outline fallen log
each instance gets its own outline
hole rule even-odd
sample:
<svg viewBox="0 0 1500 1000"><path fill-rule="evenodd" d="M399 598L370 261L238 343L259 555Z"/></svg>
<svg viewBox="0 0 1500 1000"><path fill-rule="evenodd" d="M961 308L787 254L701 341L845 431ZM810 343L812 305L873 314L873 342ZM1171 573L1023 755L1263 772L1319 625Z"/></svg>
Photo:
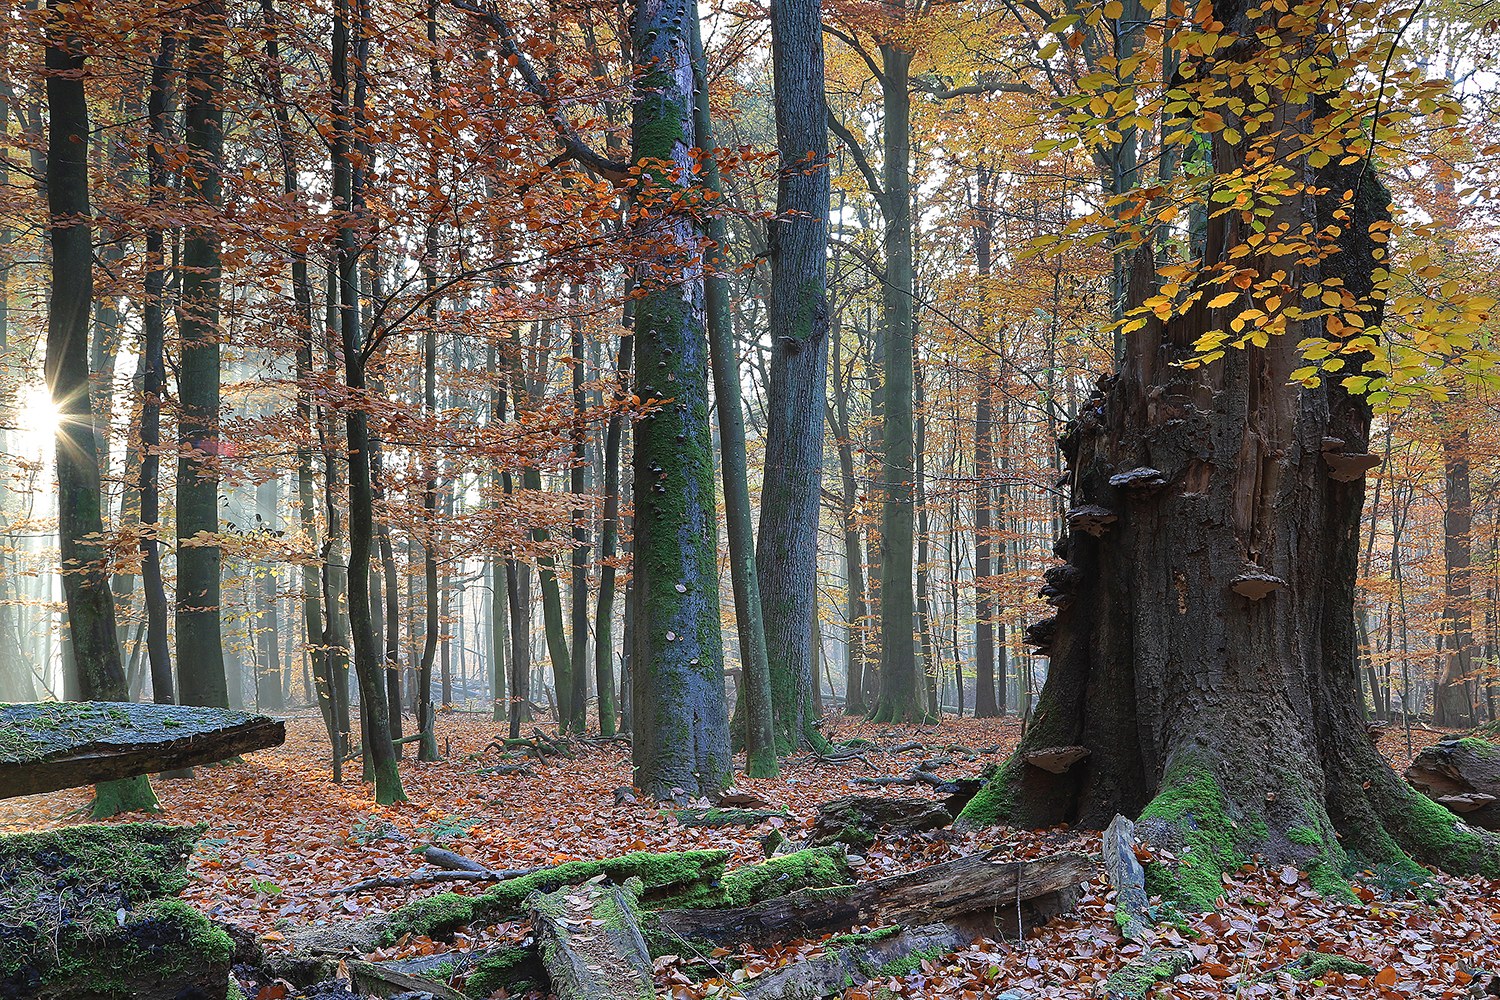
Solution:
<svg viewBox="0 0 1500 1000"><path fill-rule="evenodd" d="M867 883L799 891L750 906L698 910L662 909L651 920L652 927L667 935L691 941L711 941L720 946L817 936L859 924L892 923L912 926L943 922L966 922L977 918L975 933L994 932L998 926L1016 935L1072 907L1075 888L1095 874L1099 863L1088 855L1067 853L1027 861L1006 861L1000 848L994 850Z"/></svg>
<svg viewBox="0 0 1500 1000"><path fill-rule="evenodd" d="M47 1000L172 1000L181 996L225 997L234 947L229 935L176 896L188 885L187 861L206 826L174 827L151 824L76 827L0 838L0 909L4 946L0 951L0 997L38 997Z"/></svg>
<svg viewBox="0 0 1500 1000"><path fill-rule="evenodd" d="M652 960L640 929L637 899L643 886L639 879L629 879L624 886L602 885L602 875L581 886L565 888L553 893L534 893L527 901L528 914L556 1000L655 1000Z"/></svg>
<svg viewBox="0 0 1500 1000"><path fill-rule="evenodd" d="M247 752L281 745L285 739L285 722L260 715L214 708L136 703L92 702L18 703L0 706L0 798L27 795L216 762Z"/></svg>
<svg viewBox="0 0 1500 1000"><path fill-rule="evenodd" d="M1423 749L1406 770L1405 777L1416 790L1444 805L1470 825L1492 830L1500 830L1500 746L1485 740L1470 737L1444 740Z"/></svg>
<svg viewBox="0 0 1500 1000"><path fill-rule="evenodd" d="M739 985L740 995L747 1000L795 1000L841 993L851 984L857 986L876 978L906 974L924 957L948 954L965 946L972 940L972 936L943 923L913 928L892 927L866 934L831 938L823 955L804 959Z"/></svg>
<svg viewBox="0 0 1500 1000"><path fill-rule="evenodd" d="M412 975L377 963L353 959L345 961L345 967L350 975L351 985L360 996L390 997L398 994L425 993L442 1000L470 1000L466 995L430 978Z"/></svg>

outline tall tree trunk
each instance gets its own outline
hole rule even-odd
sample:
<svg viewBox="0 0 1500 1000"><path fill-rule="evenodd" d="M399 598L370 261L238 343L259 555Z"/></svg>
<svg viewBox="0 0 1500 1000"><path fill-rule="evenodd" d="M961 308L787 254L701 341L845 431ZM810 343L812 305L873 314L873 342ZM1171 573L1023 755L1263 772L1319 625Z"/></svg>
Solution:
<svg viewBox="0 0 1500 1000"><path fill-rule="evenodd" d="M614 656L613 627L616 571L613 562L619 530L620 512L620 454L623 421L619 409L628 394L634 337L627 329L622 328L616 362L617 387L614 399L615 408L608 422L604 453L604 505L602 517L599 561L601 568L596 610L595 639L595 667L601 734L609 736L616 734L616 707L613 662Z"/></svg>
<svg viewBox="0 0 1500 1000"><path fill-rule="evenodd" d="M347 577L349 617L364 726L362 740L367 770L373 772L376 801L382 805L405 799L390 735L386 699L382 681L383 659L373 625L368 585L373 537L373 508L366 394L366 348L359 311L358 262L361 249L366 156L359 156L357 137L363 134L370 26L368 0L356 0L354 11L355 40L353 58L356 70L352 88L349 76L350 48L349 9L346 0L339 0L334 13L333 76L336 127L332 147L335 199L341 198L347 214L340 225L337 258L339 275L340 325L345 384L351 400L344 419L349 469L349 563Z"/></svg>
<svg viewBox="0 0 1500 1000"><path fill-rule="evenodd" d="M974 231L974 252L979 296L975 322L982 357L976 394L975 443L975 583L975 718L1002 716L1006 707L1003 695L997 699L996 688L991 555L992 536L993 466L992 406L991 385L993 375L987 325L988 283L991 276L992 228L994 213L990 200L992 171L981 164L976 175L976 217ZM1003 675L1000 679L1001 692L1005 688Z"/></svg>
<svg viewBox="0 0 1500 1000"><path fill-rule="evenodd" d="M829 322L827 295L827 249L829 208L828 135L820 0L773 0L771 20L773 75L779 165L776 216L767 226L771 282L768 306L771 348L763 483L757 557L778 749L786 753L805 741L822 750L826 745L808 714L815 681L811 644L812 625L816 612L816 574L823 463Z"/></svg>
<svg viewBox="0 0 1500 1000"><path fill-rule="evenodd" d="M220 296L220 238L211 223L198 222L187 227L182 250L180 348L178 365L179 441L182 451L177 470L177 535L176 642L181 704L229 707L221 629L219 522ZM193 13L194 32L188 40L184 91L185 137L191 160L184 177L185 193L205 217L218 213L221 203L225 10L222 0L210 0Z"/></svg>
<svg viewBox="0 0 1500 1000"><path fill-rule="evenodd" d="M866 596L863 549L858 513L859 496L855 471L852 435L848 410L848 384L840 364L841 332L835 318L831 339L833 343L834 424L842 479L842 508L846 586L846 692L844 710L845 716L861 716L867 713L864 670L865 662Z"/></svg>
<svg viewBox="0 0 1500 1000"><path fill-rule="evenodd" d="M501 722L508 718L506 658L508 589L506 561L498 549L488 556L488 573L491 590L490 615L491 677L492 721ZM486 369L490 379L490 426L498 433L505 419L506 393L497 369L497 345L493 339L488 342L486 353ZM501 474L497 463L491 470L492 509L498 514L502 489ZM499 525L491 525L493 532Z"/></svg>
<svg viewBox="0 0 1500 1000"><path fill-rule="evenodd" d="M89 311L93 296L91 207L87 158L89 121L84 81L83 26L68 21L71 14L48 11L46 48L48 127L46 180L52 260L45 363L46 381L58 416L55 461L58 483L58 535L71 643L77 655L79 692L83 700L126 701L128 692L115 629L113 598L109 587L107 554L101 542L103 534L99 469L89 391ZM92 813L97 819L133 810L160 810L148 780L144 776L97 784Z"/></svg>
<svg viewBox="0 0 1500 1000"><path fill-rule="evenodd" d="M886 231L885 236L886 268L882 305L885 346L883 415L883 457L880 488L882 497L880 614L881 620L880 696L874 717L877 721L921 722L927 719L916 646L913 583L914 522L913 495L913 373L914 358L912 226L910 173L910 109L909 76L912 54L894 43L881 45L883 76Z"/></svg>
<svg viewBox="0 0 1500 1000"><path fill-rule="evenodd" d="M705 290L697 227L689 214L660 212L638 197L636 205L647 210L635 223L639 236L653 242L657 258L638 267L636 395L657 407L634 424L634 503L632 703L641 710L634 720L632 752L635 784L651 797L669 797L677 787L693 795L719 790L729 782L731 771L719 617L713 459L708 410ZM690 27L699 15L694 1L637 0L632 27L632 57L638 72L632 110L632 159L642 167L642 182L665 196L686 185L679 178L692 178L697 164L693 98L696 78ZM654 278L658 265L672 280Z"/></svg>
<svg viewBox="0 0 1500 1000"><path fill-rule="evenodd" d="M1365 482L1340 470L1334 439L1352 456L1368 451L1370 408L1342 390L1342 371L1305 388L1288 377L1302 362L1297 343L1323 328L1323 317L1287 318L1288 331L1194 369L1182 369L1200 335L1240 314L1211 311L1205 296L1164 324L1153 317L1126 332L1125 361L1087 403L1062 440L1075 505L1063 549L1069 564L1049 571L1049 582L1074 598L1028 636L1051 660L1036 716L1012 761L963 811L967 822L1002 817L1039 826L1063 821L1099 829L1117 813L1141 815L1146 840L1191 861L1169 872L1174 895L1205 908L1222 893L1221 873L1258 854L1268 863L1294 863L1335 887L1351 854L1419 876L1406 851L1450 870L1500 875L1500 841L1458 822L1439 805L1413 791L1373 748L1362 724L1353 609ZM1361 328L1380 325L1380 300L1371 299L1377 247L1368 227L1388 219L1389 196L1365 162L1316 168L1297 155L1306 137L1326 125L1310 97L1283 92L1267 81L1263 101L1281 128L1273 162L1300 185L1263 223L1267 232L1342 232L1326 257L1297 261L1256 250L1255 228L1240 212L1216 214L1209 222L1205 266L1226 265L1274 290L1285 280L1292 301L1329 281L1353 297ZM1211 160L1220 176L1265 166L1248 148L1266 140L1229 138L1215 133ZM1062 744L1088 747L1090 756L1061 775L1024 763L1025 752ZM1131 273L1130 304L1136 307L1155 292L1155 258L1149 243L1137 253ZM1218 86L1265 53L1252 42L1234 48L1232 58L1196 67ZM1234 38L1257 38L1243 0L1217 0L1212 14ZM1111 478L1145 466L1160 472L1133 487ZM1326 194L1301 195L1301 177Z"/></svg>
<svg viewBox="0 0 1500 1000"><path fill-rule="evenodd" d="M1473 652L1471 595L1472 533L1472 493L1470 481L1468 425L1440 418L1445 469L1444 552L1445 560L1444 647L1447 655L1440 658L1438 676L1434 691L1434 723L1440 727L1458 728L1473 726L1474 693L1471 686ZM1444 406L1462 406L1465 400L1460 392Z"/></svg>
<svg viewBox="0 0 1500 1000"><path fill-rule="evenodd" d="M743 722L748 777L774 777L779 773L777 741L773 730L775 685L771 673L749 493L745 435L737 353L735 348L724 253L728 237L723 217L712 214L707 226L710 243L705 263L706 323L714 385L725 505L725 517L743 684L733 717L736 725ZM695 83L694 121L704 164L704 188L711 193L722 193L714 146L700 25L695 21L691 26ZM788 720L794 724L799 713L793 675L782 675ZM797 743L796 730L783 735L781 750L791 750Z"/></svg>
<svg viewBox="0 0 1500 1000"><path fill-rule="evenodd" d="M584 352L583 328L579 287L574 284L571 298L573 312L569 319L570 333L573 417L572 438L572 468L570 472L570 491L574 496L570 593L571 609L571 687L569 728L578 733L585 732L587 719L588 640L588 562L590 543L588 513L581 500L585 492L586 454Z"/></svg>

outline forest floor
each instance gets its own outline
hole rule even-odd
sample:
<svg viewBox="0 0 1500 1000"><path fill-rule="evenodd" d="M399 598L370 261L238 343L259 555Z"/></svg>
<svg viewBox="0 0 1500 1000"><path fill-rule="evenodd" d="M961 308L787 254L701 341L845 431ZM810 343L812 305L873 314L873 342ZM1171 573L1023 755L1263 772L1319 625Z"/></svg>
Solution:
<svg viewBox="0 0 1500 1000"><path fill-rule="evenodd" d="M212 917L250 927L270 951L286 947L289 926L363 918L438 891L466 892L464 883L342 894L335 890L364 880L433 870L412 850L433 842L499 870L646 850L725 849L734 865L761 860L760 828L689 828L653 802L615 805L615 789L630 785L628 746L591 749L576 760L530 761L534 777L475 774L497 760L486 744L504 734L483 713L441 714L437 737L444 761L417 765L411 745L400 770L410 802L379 808L358 779L331 785L321 720L314 710L290 716L286 744L231 765L198 768L193 779L155 781L165 815L118 817L210 824L190 867L195 881L184 897ZM1389 899L1374 877L1355 875L1359 901L1321 899L1302 871L1248 865L1225 879L1222 907L1207 914L1177 914L1157 927L1160 945L1189 948L1197 963L1153 994L1161 998L1336 996L1466 998L1475 973L1500 971L1500 883L1434 874L1425 898ZM1013 990L1026 999L1096 997L1106 977L1143 949L1120 938L1114 923L1112 893L1101 875L1086 886L1079 907L1021 942L981 939L961 952L924 963L906 976L849 988L844 1000L866 1000L883 987L899 997L987 998ZM861 878L881 877L1002 845L1024 858L1070 849L1098 852L1097 834L997 828L961 834L943 830L876 844L855 868ZM871 754L868 760L833 765L797 757L778 778L737 783L789 812L785 832L795 840L823 801L852 794L882 794L855 779L906 774L919 757ZM1000 748L999 753L941 769L943 778L971 777L1015 747L1020 723L1008 720L945 720L937 727L898 727L838 719L828 736ZM79 823L90 792L78 789L0 802L0 833ZM410 938L370 957L378 959L429 954L522 937L526 927L509 924L456 935L452 943ZM1296 983L1288 974L1257 979L1317 950L1366 962L1376 973ZM677 1000L733 994L721 985L691 982L674 961L658 961L659 994ZM819 941L801 941L742 955L748 977L820 952ZM1402 765L1409 760L1403 732L1392 731L1382 748ZM889 796L937 796L927 786L890 788ZM1420 728L1413 733L1413 751L1443 735Z"/></svg>

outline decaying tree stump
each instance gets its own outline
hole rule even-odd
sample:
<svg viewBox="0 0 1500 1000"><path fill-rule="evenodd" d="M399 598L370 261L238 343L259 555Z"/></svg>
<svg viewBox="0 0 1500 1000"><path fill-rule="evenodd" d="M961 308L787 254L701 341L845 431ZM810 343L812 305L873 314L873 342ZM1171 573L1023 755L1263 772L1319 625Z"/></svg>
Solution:
<svg viewBox="0 0 1500 1000"><path fill-rule="evenodd" d="M1445 740L1423 749L1405 772L1405 777L1414 788L1448 808L1470 825L1500 831L1500 745L1474 738Z"/></svg>
<svg viewBox="0 0 1500 1000"><path fill-rule="evenodd" d="M39 793L215 762L246 752L281 745L285 739L285 722L257 714L213 708L142 703L85 702L18 703L0 706L0 798Z"/></svg>
<svg viewBox="0 0 1500 1000"><path fill-rule="evenodd" d="M229 936L176 896L188 885L187 863L195 842L206 827L174 827L151 824L130 824L115 826L84 826L0 838L0 991L0 997L37 997L46 1000L171 1000L186 996L224 1000L234 948Z"/></svg>

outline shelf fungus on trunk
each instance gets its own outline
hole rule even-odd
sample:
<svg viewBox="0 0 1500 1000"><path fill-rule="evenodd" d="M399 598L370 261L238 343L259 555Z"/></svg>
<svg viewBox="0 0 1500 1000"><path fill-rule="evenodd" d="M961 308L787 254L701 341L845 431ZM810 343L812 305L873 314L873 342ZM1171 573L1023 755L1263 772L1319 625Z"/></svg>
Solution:
<svg viewBox="0 0 1500 1000"><path fill-rule="evenodd" d="M1025 632L1024 641L1027 645L1033 646L1035 655L1044 656L1050 656L1053 639L1056 634L1058 619L1054 616L1035 623L1028 627Z"/></svg>
<svg viewBox="0 0 1500 1000"><path fill-rule="evenodd" d="M1147 467L1140 467L1112 476L1109 480L1109 486L1119 489L1146 491L1155 491L1167 485L1167 476L1162 471Z"/></svg>
<svg viewBox="0 0 1500 1000"><path fill-rule="evenodd" d="M1231 588L1235 593L1257 602L1274 591L1287 587L1286 581L1257 568L1248 568L1231 581Z"/></svg>
<svg viewBox="0 0 1500 1000"><path fill-rule="evenodd" d="M1091 750L1082 746L1066 746L1062 747L1050 747L1024 754L1025 762L1055 774L1063 774L1075 763L1089 756Z"/></svg>
<svg viewBox="0 0 1500 1000"><path fill-rule="evenodd" d="M1325 450L1323 456L1330 469L1330 478L1337 482L1351 482L1364 478L1369 471L1382 463L1382 458L1376 455L1364 453L1347 454L1342 452Z"/></svg>
<svg viewBox="0 0 1500 1000"><path fill-rule="evenodd" d="M1096 504L1087 504L1071 509L1068 514L1069 525L1072 530L1084 532L1097 538L1102 536L1108 525L1116 521L1119 517L1115 512Z"/></svg>

